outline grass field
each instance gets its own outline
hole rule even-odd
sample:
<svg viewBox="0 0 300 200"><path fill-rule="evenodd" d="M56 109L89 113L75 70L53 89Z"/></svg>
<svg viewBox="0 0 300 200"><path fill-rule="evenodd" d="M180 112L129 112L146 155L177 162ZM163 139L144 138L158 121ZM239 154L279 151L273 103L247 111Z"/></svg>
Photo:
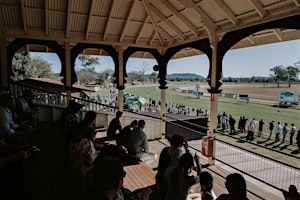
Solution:
<svg viewBox="0 0 300 200"><path fill-rule="evenodd" d="M272 105L268 105L248 102L248 104L244 101L240 101L233 99L223 98L219 98L218 105L218 112L221 113L225 112L236 117L244 116L249 119L255 118L257 121L261 119L267 123L274 119L275 122L280 121L282 123L286 122L289 124L294 123L300 129L300 110L298 107L282 108L272 107ZM275 85L251 84L224 84L221 89L227 93L248 94L250 98L276 101L278 98L278 94L280 90L288 91L292 91L299 95L300 90L299 89L300 85L294 85L290 88L286 87L281 87L279 88ZM204 110L209 110L210 103L208 96L201 96L199 100L193 95L180 93L175 91L175 87L195 88L195 83L191 82L186 82L182 84L170 85L166 93L166 101L171 103L182 104L189 107L196 108L200 108ZM156 86L143 86L141 87L129 87L124 90L126 92L147 98L152 98L160 101L160 89ZM208 86L199 88L204 94L208 94L207 90Z"/></svg>
<svg viewBox="0 0 300 200"><path fill-rule="evenodd" d="M300 163L299 157L293 157L287 156L281 153L282 152L289 154L294 150L297 149L296 145L288 146L285 144L274 143L273 141L267 141L266 139L269 133L268 124L271 120L277 121L281 121L282 125L285 121L289 124L294 123L300 129L300 110L298 107L288 108L281 108L279 113L277 107L273 107L270 105L262 104L240 101L232 99L223 98L219 98L218 105L218 109L219 113L225 112L236 117L244 116L249 119L255 118L257 121L261 119L266 122L263 132L263 138L255 138L254 143L259 143L263 146L269 147L274 150L269 150L265 148L259 148L255 145L250 143L241 143L240 139L245 138L246 134L244 133L233 137L229 137L226 135L218 135L219 140L228 142L247 149L256 153L260 153L263 155L267 155L274 159L299 167ZM276 101L278 97L278 92L283 90L286 91L292 91L298 94L299 90L299 85L295 85L290 88L284 87L279 88L275 85L251 84L226 84L222 86L223 92L229 93L246 94L251 98ZM179 104L183 104L189 107L205 109L209 109L209 96L202 96L198 100L194 95L175 92L175 88L178 87L193 88L193 83L188 83L186 82L180 85L178 84L169 85L166 94L166 101ZM140 87L128 87L124 90L126 92L147 98L152 98L160 101L160 89L156 86L142 86ZM200 91L208 94L207 89L209 87L202 87ZM289 137L289 133L286 138L286 141ZM275 135L274 132L272 138Z"/></svg>

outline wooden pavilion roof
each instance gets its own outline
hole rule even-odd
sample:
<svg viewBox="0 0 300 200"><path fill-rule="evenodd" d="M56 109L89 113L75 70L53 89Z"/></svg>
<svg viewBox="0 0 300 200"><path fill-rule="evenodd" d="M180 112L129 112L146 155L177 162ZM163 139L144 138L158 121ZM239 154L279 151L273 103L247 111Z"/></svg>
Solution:
<svg viewBox="0 0 300 200"><path fill-rule="evenodd" d="M251 26L300 14L300 0L44 0L0 0L0 35L10 42L17 38L48 40L58 41L62 45L66 42L71 42L71 46L80 43L109 44L115 46L121 45L125 48L130 46L134 47L155 48L161 52L167 48L207 38L215 32L220 39L227 32ZM232 49L292 40L300 38L300 30L282 29L269 29L252 34L235 44ZM52 52L49 47L32 44L24 46L23 50L30 52ZM198 49L186 48L177 53L173 58L177 58L202 54ZM88 48L81 53L93 55L107 55L103 50ZM152 55L146 52L136 52L132 57L152 58Z"/></svg>

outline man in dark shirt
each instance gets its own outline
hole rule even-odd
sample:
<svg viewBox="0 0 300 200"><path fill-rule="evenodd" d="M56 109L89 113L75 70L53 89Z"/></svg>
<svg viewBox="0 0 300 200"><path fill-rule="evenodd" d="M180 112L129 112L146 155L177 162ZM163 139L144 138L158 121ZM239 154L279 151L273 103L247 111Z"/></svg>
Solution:
<svg viewBox="0 0 300 200"><path fill-rule="evenodd" d="M110 140L115 140L117 138L117 134L122 131L122 127L120 120L121 116L122 118L123 112L119 111L117 111L116 116L116 117L111 121L107 130L107 138ZM118 133L117 132L118 130Z"/></svg>

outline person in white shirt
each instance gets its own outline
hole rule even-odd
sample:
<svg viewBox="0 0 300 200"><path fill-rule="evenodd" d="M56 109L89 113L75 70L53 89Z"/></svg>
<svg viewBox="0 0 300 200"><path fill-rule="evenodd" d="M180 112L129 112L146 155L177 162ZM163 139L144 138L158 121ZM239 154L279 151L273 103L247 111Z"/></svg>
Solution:
<svg viewBox="0 0 300 200"><path fill-rule="evenodd" d="M280 133L282 126L281 128L280 122L278 122L275 128L275 133L276 134L275 137L276 135L275 140L277 143L279 141Z"/></svg>

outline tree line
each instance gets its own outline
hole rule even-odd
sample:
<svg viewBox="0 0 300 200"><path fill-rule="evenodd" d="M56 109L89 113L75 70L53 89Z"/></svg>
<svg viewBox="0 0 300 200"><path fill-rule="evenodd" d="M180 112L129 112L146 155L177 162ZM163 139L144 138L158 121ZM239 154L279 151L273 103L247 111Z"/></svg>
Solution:
<svg viewBox="0 0 300 200"><path fill-rule="evenodd" d="M13 75L11 78L14 80L20 80L32 78L46 78L58 80L60 79L59 76L54 74L52 68L51 69L52 64L40 57L33 57L27 52L17 52L14 56L12 61ZM87 85L88 84L95 84L104 85L116 82L114 81L114 70L110 69L106 69L101 72L96 72L95 66L99 66L100 62L99 57L81 54L77 57L80 62L80 67L76 67L75 69L77 76L77 81L81 84ZM300 60L293 65L295 66L289 66L285 67L281 65L274 67L270 69L270 76L262 78L257 77L243 78L231 78L233 77L223 78L223 82L237 82L235 81L244 82L277 82L279 88L280 81L288 81L290 87L291 82L299 81L298 76L300 72ZM140 63L139 66L136 66L137 71L128 72L126 79L128 83L140 82L142 83L148 81L155 83L158 81L158 73L153 71L149 76L145 74L148 69L147 63ZM182 81L179 78L175 81ZM197 79L192 81L198 81Z"/></svg>

